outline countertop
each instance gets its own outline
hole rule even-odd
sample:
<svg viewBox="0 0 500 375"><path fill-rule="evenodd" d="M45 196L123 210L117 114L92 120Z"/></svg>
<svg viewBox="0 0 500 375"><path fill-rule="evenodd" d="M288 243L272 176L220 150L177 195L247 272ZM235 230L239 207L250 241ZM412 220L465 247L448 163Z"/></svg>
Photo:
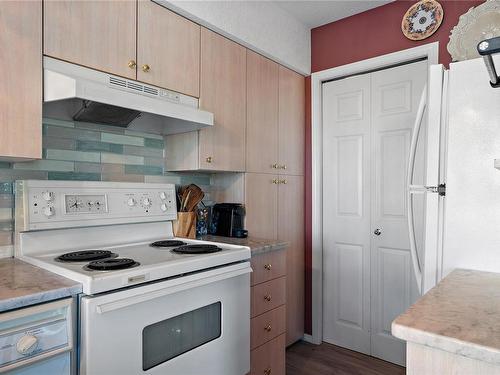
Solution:
<svg viewBox="0 0 500 375"><path fill-rule="evenodd" d="M250 237L246 238L239 238L218 236L210 235L206 235L200 239L207 241L223 243L235 245L246 246L250 248L252 256L258 255L264 253L283 249L289 246L289 243L285 241L275 240L262 239Z"/></svg>
<svg viewBox="0 0 500 375"><path fill-rule="evenodd" d="M34 266L14 258L0 259L0 312L23 307L75 295L82 292L82 287L79 283Z"/></svg>
<svg viewBox="0 0 500 375"><path fill-rule="evenodd" d="M439 349L456 354L500 365L500 274L496 273L457 269L451 273L407 310L392 323L392 334L401 339Z"/></svg>

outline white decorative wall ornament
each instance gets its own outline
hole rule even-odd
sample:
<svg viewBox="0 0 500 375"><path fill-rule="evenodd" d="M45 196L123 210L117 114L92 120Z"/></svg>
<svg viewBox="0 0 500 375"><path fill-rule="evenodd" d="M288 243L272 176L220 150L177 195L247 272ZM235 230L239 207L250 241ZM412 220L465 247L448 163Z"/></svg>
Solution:
<svg viewBox="0 0 500 375"><path fill-rule="evenodd" d="M470 8L466 13L460 16L458 24L451 30L450 39L447 49L451 56L453 61L463 61L480 57L477 51L477 45L482 40L500 36L500 0L488 0L479 6Z"/></svg>
<svg viewBox="0 0 500 375"><path fill-rule="evenodd" d="M409 8L403 17L401 27L403 33L408 39L416 41L426 39L435 33L441 25L443 18L443 10L441 4L435 0L420 0Z"/></svg>

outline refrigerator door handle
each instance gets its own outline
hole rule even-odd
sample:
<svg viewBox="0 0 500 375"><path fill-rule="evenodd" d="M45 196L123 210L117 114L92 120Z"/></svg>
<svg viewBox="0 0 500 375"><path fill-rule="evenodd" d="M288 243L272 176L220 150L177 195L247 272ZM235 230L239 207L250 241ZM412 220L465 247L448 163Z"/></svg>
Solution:
<svg viewBox="0 0 500 375"><path fill-rule="evenodd" d="M427 191L424 186L421 191L411 189L413 188L412 180L414 169L418 138L426 106L427 90L427 85L425 85L422 92L414 125L410 148L407 173L407 215L409 234L411 259L419 293L422 294L422 270L416 247L416 242L414 230L414 225L412 195L414 192L418 192L422 193Z"/></svg>

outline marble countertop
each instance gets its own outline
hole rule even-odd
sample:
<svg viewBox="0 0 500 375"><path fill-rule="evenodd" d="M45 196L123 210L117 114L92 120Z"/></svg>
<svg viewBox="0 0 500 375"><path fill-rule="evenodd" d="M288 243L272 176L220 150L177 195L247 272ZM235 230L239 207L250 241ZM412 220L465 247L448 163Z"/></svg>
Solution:
<svg viewBox="0 0 500 375"><path fill-rule="evenodd" d="M457 269L444 278L440 283L421 298L404 313L392 322L392 335L407 341L432 347L456 354L500 365L500 274L496 273Z"/></svg>
<svg viewBox="0 0 500 375"><path fill-rule="evenodd" d="M252 255L253 256L263 253L279 250L283 249L289 246L289 243L285 241L276 240L260 239L251 237L245 238L224 237L222 236L207 235L202 237L202 240L214 242L225 243L235 245L245 246L250 247Z"/></svg>
<svg viewBox="0 0 500 375"><path fill-rule="evenodd" d="M5 258L0 260L0 312L45 302L78 294L82 292L82 287L79 283L34 266L14 258Z"/></svg>

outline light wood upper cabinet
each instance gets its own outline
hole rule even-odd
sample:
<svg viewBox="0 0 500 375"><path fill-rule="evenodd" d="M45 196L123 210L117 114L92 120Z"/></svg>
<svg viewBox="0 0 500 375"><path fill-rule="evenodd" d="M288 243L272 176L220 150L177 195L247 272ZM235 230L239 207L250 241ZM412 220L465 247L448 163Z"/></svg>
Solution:
<svg viewBox="0 0 500 375"><path fill-rule="evenodd" d="M183 93L195 97L199 97L200 69L200 26L151 1L138 1L137 46L137 80Z"/></svg>
<svg viewBox="0 0 500 375"><path fill-rule="evenodd" d="M128 78L136 79L136 69L133 63L136 59L136 13L137 3L133 1L78 1L62 0L60 1L44 1L44 54L49 56Z"/></svg>
<svg viewBox="0 0 500 375"><path fill-rule="evenodd" d="M201 169L224 171L245 171L245 148L246 110L246 49L234 42L207 29L202 28L201 37L201 73L200 108L215 113L215 122L213 128L200 129L200 149L199 153Z"/></svg>
<svg viewBox="0 0 500 375"><path fill-rule="evenodd" d="M279 72L279 143L278 147L279 153L279 173L290 175L304 175L304 158L305 136L305 78L301 75L290 70L280 65Z"/></svg>
<svg viewBox="0 0 500 375"><path fill-rule="evenodd" d="M42 157L42 13L42 1L0 1L0 125L0 159L13 161L27 159L37 159Z"/></svg>
<svg viewBox="0 0 500 375"><path fill-rule="evenodd" d="M247 135L246 166L246 172L277 173L276 167L272 167L278 163L278 90L279 68L278 64L252 51L247 50Z"/></svg>
<svg viewBox="0 0 500 375"><path fill-rule="evenodd" d="M166 170L173 171L205 170L210 171L245 171L246 90L246 49L234 42L207 29L201 28L201 67L200 108L214 113L214 126L195 132L166 136Z"/></svg>
<svg viewBox="0 0 500 375"><path fill-rule="evenodd" d="M250 236L258 238L271 239L277 239L278 217L278 194L277 175L273 175L261 173L245 173L245 203L246 209L245 226L248 231Z"/></svg>
<svg viewBox="0 0 500 375"><path fill-rule="evenodd" d="M287 346L301 339L304 333L304 274L305 270L304 257L304 247L305 243L304 238L304 222L305 218L304 205L304 177L300 176L295 176L287 175L279 177L278 200L278 239L286 241L290 244L286 251L287 265L287 338Z"/></svg>

